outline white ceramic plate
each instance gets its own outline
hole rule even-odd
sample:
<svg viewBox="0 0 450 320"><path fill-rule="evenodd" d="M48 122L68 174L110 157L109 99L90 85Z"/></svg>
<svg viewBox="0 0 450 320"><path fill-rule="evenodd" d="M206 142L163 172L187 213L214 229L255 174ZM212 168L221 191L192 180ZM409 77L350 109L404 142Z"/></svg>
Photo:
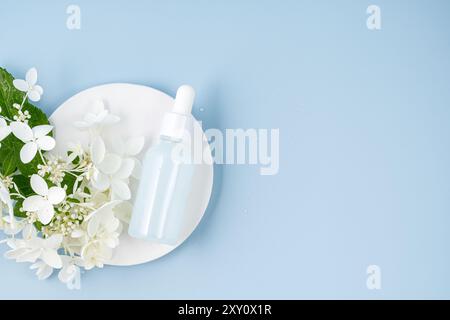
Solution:
<svg viewBox="0 0 450 320"><path fill-rule="evenodd" d="M55 127L55 135L57 142L56 152L65 152L67 143L77 141L86 146L88 140L87 133L81 132L72 124L76 120L82 119L84 114L92 107L92 103L97 99L102 99L109 110L121 117L121 122L112 129L114 135L122 135L126 138L133 136L145 136L146 140L145 148L140 155L141 159L148 147L157 142L159 130L164 113L171 110L173 103L173 98L160 91L146 86L119 83L103 85L91 88L75 95L62 104L50 117L50 121ZM160 245L141 240L130 238L125 229L120 239L120 244L115 250L114 255L109 264L125 266L134 265L151 261L165 255L174 249L185 240L194 230L203 216L208 204L211 194L213 182L213 165L204 163L197 165L186 214L189 219L183 234L183 240L176 246ZM203 134L203 142L204 154L212 155L206 138ZM132 184L131 188L134 195L136 190L136 184ZM194 125L201 129L199 122L193 121Z"/></svg>

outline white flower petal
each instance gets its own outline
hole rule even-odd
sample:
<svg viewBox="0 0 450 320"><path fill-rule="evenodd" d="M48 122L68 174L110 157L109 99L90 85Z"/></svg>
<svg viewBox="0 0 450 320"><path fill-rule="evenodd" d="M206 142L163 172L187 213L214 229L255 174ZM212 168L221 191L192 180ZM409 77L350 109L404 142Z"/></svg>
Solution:
<svg viewBox="0 0 450 320"><path fill-rule="evenodd" d="M100 172L96 172L92 180L92 183L95 189L102 192L107 190L110 186L110 180L108 176Z"/></svg>
<svg viewBox="0 0 450 320"><path fill-rule="evenodd" d="M88 235L90 238L94 237L98 230L100 226L100 220L98 217L94 217L88 221L87 230Z"/></svg>
<svg viewBox="0 0 450 320"><path fill-rule="evenodd" d="M52 150L56 145L56 142L54 138L49 136L45 136L40 138L36 140L36 142L38 146L41 150L48 151Z"/></svg>
<svg viewBox="0 0 450 320"><path fill-rule="evenodd" d="M64 200L66 195L66 191L62 188L58 187L51 187L48 192L48 200L52 205L56 205L60 203Z"/></svg>
<svg viewBox="0 0 450 320"><path fill-rule="evenodd" d="M47 265L42 261L39 261L30 266L30 269L37 269L36 274L39 280L44 280L48 278L53 272L53 268Z"/></svg>
<svg viewBox="0 0 450 320"><path fill-rule="evenodd" d="M132 177L136 179L140 179L142 171L142 166L141 162L137 159L134 159L135 163L133 172L132 173Z"/></svg>
<svg viewBox="0 0 450 320"><path fill-rule="evenodd" d="M32 161L36 155L38 150L38 146L37 143L33 142L27 142L22 148L20 152L20 158L23 163L26 164Z"/></svg>
<svg viewBox="0 0 450 320"><path fill-rule="evenodd" d="M46 203L37 211L38 218L41 223L45 225L46 225L51 222L52 219L54 215L54 209L53 205L48 202L44 202Z"/></svg>
<svg viewBox="0 0 450 320"><path fill-rule="evenodd" d="M134 156L140 153L142 150L144 146L145 142L145 138L142 136L138 137L133 137L127 140L125 154L130 156Z"/></svg>
<svg viewBox="0 0 450 320"><path fill-rule="evenodd" d="M108 175L114 174L114 173L118 172L121 167L122 163L122 158L115 154L109 153L107 154L106 154L103 160L98 167L100 171Z"/></svg>
<svg viewBox="0 0 450 320"><path fill-rule="evenodd" d="M98 99L93 102L93 113L95 114L99 114L105 111L105 106L103 100Z"/></svg>
<svg viewBox="0 0 450 320"><path fill-rule="evenodd" d="M121 221L128 224L130 223L133 208L132 204L128 201L123 201L125 202L122 202L113 209L114 213L117 218Z"/></svg>
<svg viewBox="0 0 450 320"><path fill-rule="evenodd" d="M49 266L58 269L62 267L62 261L61 257L57 254L56 250L48 249L44 249L42 253L40 258Z"/></svg>
<svg viewBox="0 0 450 320"><path fill-rule="evenodd" d="M107 114L109 115L104 115L106 116L102 119L102 123L105 125L112 125L117 123L120 122L120 117L116 116L117 115Z"/></svg>
<svg viewBox="0 0 450 320"><path fill-rule="evenodd" d="M31 250L28 250L24 253L17 257L16 260L18 262L28 262L33 263L39 258L41 254L41 250L39 249L35 249Z"/></svg>
<svg viewBox="0 0 450 320"><path fill-rule="evenodd" d="M29 86L34 86L36 84L37 80L37 71L35 67L31 68L27 71L25 79Z"/></svg>
<svg viewBox="0 0 450 320"><path fill-rule="evenodd" d="M5 203L9 203L11 200L10 195L8 190L0 180L0 198L1 202Z"/></svg>
<svg viewBox="0 0 450 320"><path fill-rule="evenodd" d="M84 221L88 221L95 216L99 215L103 215L106 213L113 211L114 208L118 205L122 203L123 202L119 200L115 200L113 201L107 202L102 205L98 208L92 212L86 217L85 217Z"/></svg>
<svg viewBox="0 0 450 320"><path fill-rule="evenodd" d="M71 282L74 278L75 277L77 272L77 268L75 265L71 264L68 265L63 267L58 274L58 278L61 282L66 283Z"/></svg>
<svg viewBox="0 0 450 320"><path fill-rule="evenodd" d="M11 132L11 128L7 126L0 126L0 141L4 140ZM1 120L3 120L2 118Z"/></svg>
<svg viewBox="0 0 450 320"><path fill-rule="evenodd" d="M43 94L43 88L39 85L35 85L34 88L34 90L38 92L40 96L41 95Z"/></svg>
<svg viewBox="0 0 450 320"><path fill-rule="evenodd" d="M26 124L22 122L13 122L9 125L14 135L24 143L32 141L34 139L34 135L32 129Z"/></svg>
<svg viewBox="0 0 450 320"><path fill-rule="evenodd" d="M36 192L39 195L44 197L48 195L49 191L48 186L45 180L40 176L36 174L33 174L31 177L30 181L31 187L35 193Z"/></svg>
<svg viewBox="0 0 450 320"><path fill-rule="evenodd" d="M45 201L43 197L37 195L33 195L25 199L22 205L23 209L28 212L35 212L39 210L45 203Z"/></svg>
<svg viewBox="0 0 450 320"><path fill-rule="evenodd" d="M100 164L103 160L105 156L106 148L103 140L100 136L96 136L93 141L91 145L91 154L92 160L94 164Z"/></svg>
<svg viewBox="0 0 450 320"><path fill-rule="evenodd" d="M41 268L39 268L36 274L39 280L44 280L48 278L52 275L54 269L49 266L46 265Z"/></svg>
<svg viewBox="0 0 450 320"><path fill-rule="evenodd" d="M112 150L116 153L120 155L122 155L126 153L124 152L126 148L125 141L121 138L123 137L117 136L119 137L114 137L111 142Z"/></svg>
<svg viewBox="0 0 450 320"><path fill-rule="evenodd" d="M110 233L114 232L115 231L119 228L120 224L120 220L114 216L114 213L113 213L109 215L107 219L104 219L103 223L106 230Z"/></svg>
<svg viewBox="0 0 450 320"><path fill-rule="evenodd" d="M120 169L114 174L114 178L121 179L126 179L130 177L133 171L135 165L135 161L133 159L129 158L123 160Z"/></svg>
<svg viewBox="0 0 450 320"><path fill-rule="evenodd" d="M14 260L23 255L27 253L27 249L25 248L18 248L16 249L10 250L5 253L4 256L7 259L14 259Z"/></svg>
<svg viewBox="0 0 450 320"><path fill-rule="evenodd" d="M99 113L95 115L95 118L94 123L99 124L103 122L104 122L105 119L108 115L108 110L104 110Z"/></svg>
<svg viewBox="0 0 450 320"><path fill-rule="evenodd" d="M28 91L28 96L29 100L34 101L32 102L36 102L40 100L40 95L36 90L32 89L33 90Z"/></svg>
<svg viewBox="0 0 450 320"><path fill-rule="evenodd" d="M37 235L37 231L33 224L27 224L24 228L22 232L22 233L24 240L29 240L35 238Z"/></svg>
<svg viewBox="0 0 450 320"><path fill-rule="evenodd" d="M28 83L24 80L20 79L16 79L12 81L15 88L19 90L19 91L26 92L28 91L29 87Z"/></svg>
<svg viewBox="0 0 450 320"><path fill-rule="evenodd" d="M85 235L84 231L81 229L77 229L75 230L71 233L71 237L74 238L80 238Z"/></svg>
<svg viewBox="0 0 450 320"><path fill-rule="evenodd" d="M129 200L131 197L131 192L128 185L123 181L122 180L114 179L111 183L111 187L113 192L117 197L118 199L123 200Z"/></svg>
<svg viewBox="0 0 450 320"><path fill-rule="evenodd" d="M35 138L40 138L45 136L50 133L53 129L53 126L49 125L40 125L32 128L32 132L33 132Z"/></svg>
<svg viewBox="0 0 450 320"><path fill-rule="evenodd" d="M75 121L74 124L74 126L81 129L85 129L91 126L90 125L90 124L84 121Z"/></svg>
<svg viewBox="0 0 450 320"><path fill-rule="evenodd" d="M57 249L60 247L63 240L63 235L61 234L55 234L49 237L50 238L45 239L45 242L44 247L48 249Z"/></svg>
<svg viewBox="0 0 450 320"><path fill-rule="evenodd" d="M105 240L104 238L104 243L107 247L111 248L115 248L118 244L117 239L113 238L106 238Z"/></svg>
<svg viewBox="0 0 450 320"><path fill-rule="evenodd" d="M96 114L92 113L87 113L84 117L84 121L90 125L90 126L94 124L98 121L98 116Z"/></svg>

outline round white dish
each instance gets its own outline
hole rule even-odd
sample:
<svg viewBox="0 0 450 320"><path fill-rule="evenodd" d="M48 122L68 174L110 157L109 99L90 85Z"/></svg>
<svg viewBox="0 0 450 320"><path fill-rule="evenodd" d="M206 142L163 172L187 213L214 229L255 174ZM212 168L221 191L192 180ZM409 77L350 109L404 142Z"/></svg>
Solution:
<svg viewBox="0 0 450 320"><path fill-rule="evenodd" d="M146 150L158 140L160 126L164 113L171 110L173 103L173 98L158 90L141 85L114 83L94 87L83 91L70 98L57 108L50 118L50 122L55 126L55 135L57 142L56 152L64 152L68 142L79 142L85 146L88 140L87 133L81 132L73 125L73 121L82 119L84 114L89 111L94 101L100 99L104 101L107 108L113 113L121 117L120 123L114 126L110 134L121 135L125 138L135 136L145 136L146 143L143 151L140 155L141 160ZM196 166L192 189L189 199L186 214L189 218L180 243L175 246L162 245L128 237L127 230L123 230L120 240L120 245L115 249L113 257L107 264L125 266L140 264L151 261L163 256L170 252L187 239L197 226L205 212L211 195L213 180L213 167L212 160ZM205 135L203 133L203 154L212 155ZM137 183L133 183L131 187L133 195L135 194ZM200 123L193 121L194 125L201 129Z"/></svg>

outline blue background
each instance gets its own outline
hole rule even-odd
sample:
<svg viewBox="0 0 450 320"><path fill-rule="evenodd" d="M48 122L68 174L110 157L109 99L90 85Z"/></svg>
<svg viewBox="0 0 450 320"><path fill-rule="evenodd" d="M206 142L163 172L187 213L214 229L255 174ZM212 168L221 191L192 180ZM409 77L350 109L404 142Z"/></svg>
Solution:
<svg viewBox="0 0 450 320"><path fill-rule="evenodd" d="M26 265L0 259L0 298L397 298L450 298L450 104L450 34L450 1L389 0L253 1L17 1L2 0L0 4L0 64L20 78L31 65L39 69L39 82L46 92L38 105L49 114L59 105L75 93L95 85L112 82L128 82L149 85L173 95L180 84L189 83L196 88L198 95L194 113L209 128L280 128L280 172L274 176L260 176L257 166L216 166L215 189L207 214L194 234L177 250L154 262L130 268L108 267L83 274L82 291L69 291L55 278L40 283ZM382 17L382 30L371 31L366 28L366 10L369 4L380 5ZM373 263L382 269L382 290L368 290L366 286L366 267ZM66 8L71 3L81 7L81 30L68 30Z"/></svg>

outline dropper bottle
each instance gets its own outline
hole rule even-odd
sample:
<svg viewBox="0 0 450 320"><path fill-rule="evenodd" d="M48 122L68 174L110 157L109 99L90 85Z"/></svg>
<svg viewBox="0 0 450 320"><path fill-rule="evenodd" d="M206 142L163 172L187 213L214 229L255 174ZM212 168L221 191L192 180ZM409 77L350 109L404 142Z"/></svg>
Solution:
<svg viewBox="0 0 450 320"><path fill-rule="evenodd" d="M168 112L164 118L161 129L158 143L147 151L143 159L142 172L128 232L132 237L169 245L175 245L181 241L186 219L186 207L191 187L194 168L192 161L180 161L180 159L191 159L191 155L179 155L181 151L186 152L187 148L179 148L179 144L183 142L183 136L190 118L195 95L193 88L187 85L182 85L177 92L172 112Z"/></svg>

